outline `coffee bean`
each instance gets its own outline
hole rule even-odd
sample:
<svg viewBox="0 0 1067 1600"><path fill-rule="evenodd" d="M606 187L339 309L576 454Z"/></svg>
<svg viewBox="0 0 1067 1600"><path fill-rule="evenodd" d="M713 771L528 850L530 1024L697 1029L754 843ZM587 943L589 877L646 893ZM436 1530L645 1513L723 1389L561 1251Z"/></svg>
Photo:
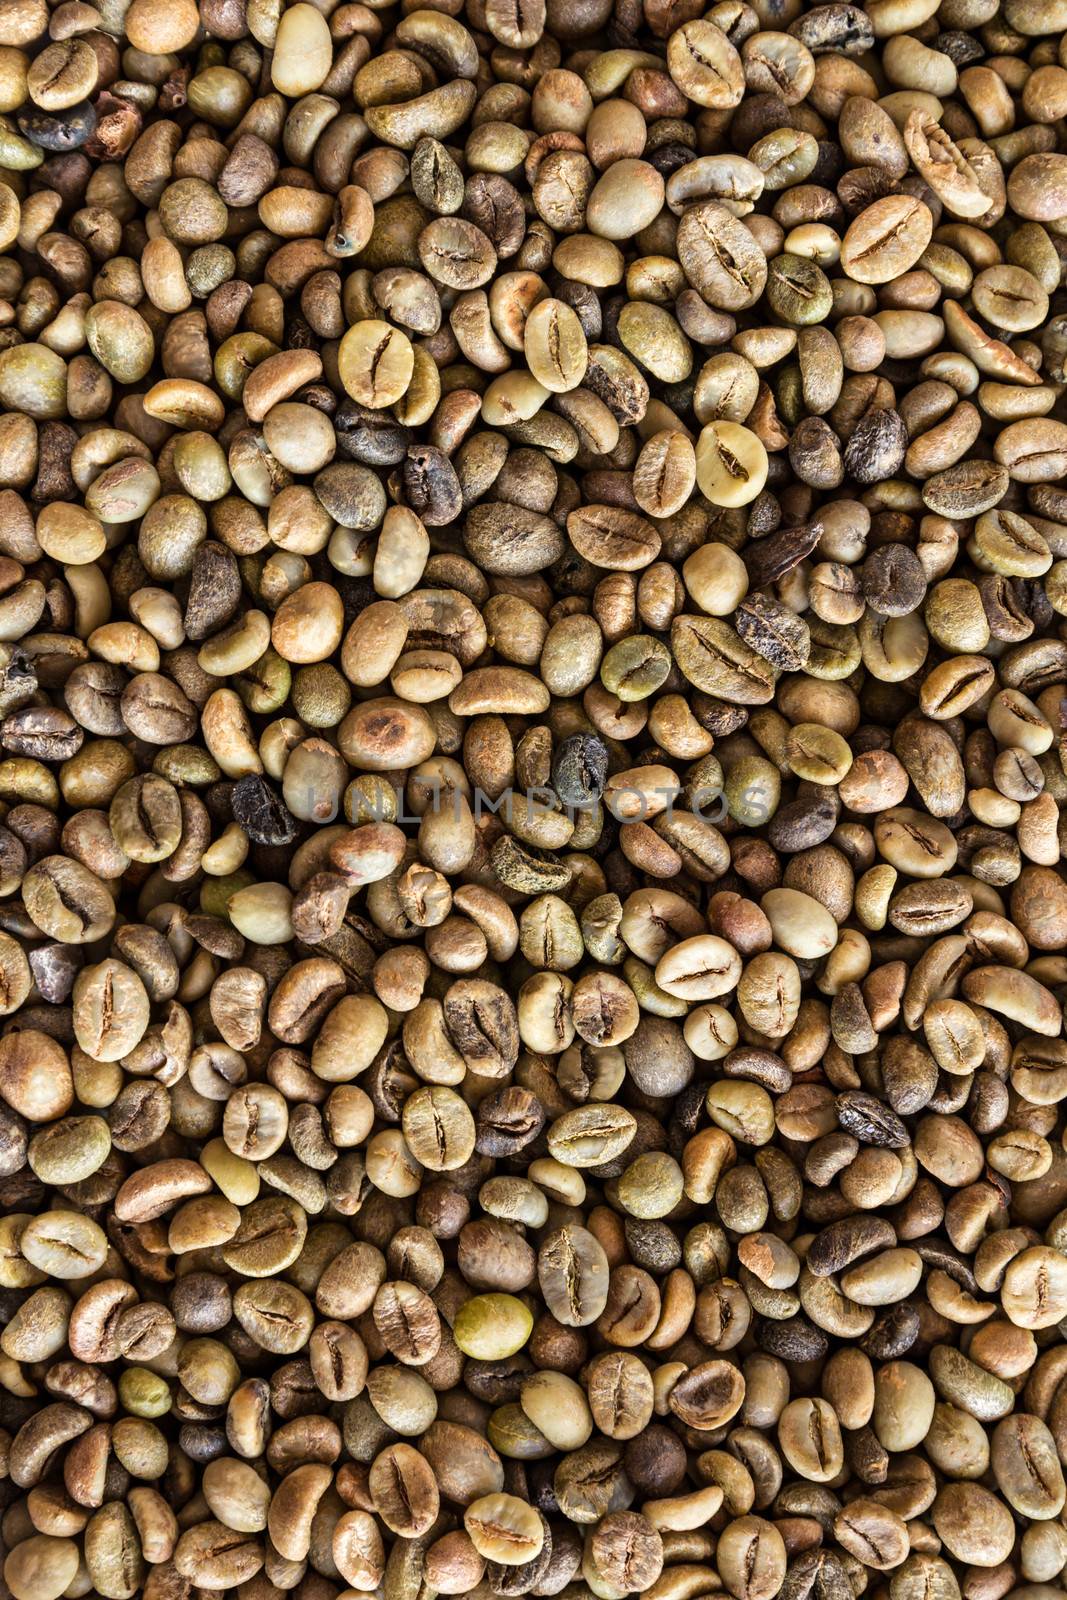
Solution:
<svg viewBox="0 0 1067 1600"><path fill-rule="evenodd" d="M593 1236L584 1228L567 1226L550 1235L543 1243L538 1254L538 1278L546 1304L557 1319L566 1326L581 1327L596 1321L607 1303L608 1285L608 1264L602 1248Z"/></svg>
<svg viewBox="0 0 1067 1600"><path fill-rule="evenodd" d="M785 606L758 591L747 596L736 609L735 625L741 638L780 671L800 671L806 663L810 652L810 634L806 624Z"/></svg>
<svg viewBox="0 0 1067 1600"><path fill-rule="evenodd" d="M761 589L788 573L812 552L819 541L821 531L816 524L809 527L783 529L755 542L746 552L744 559L753 588Z"/></svg>
<svg viewBox="0 0 1067 1600"><path fill-rule="evenodd" d="M921 256L932 236L933 216L923 202L907 195L892 195L876 201L858 216L850 226L842 243L842 266L850 278L865 284L885 283L909 270Z"/></svg>
<svg viewBox="0 0 1067 1600"><path fill-rule="evenodd" d="M847 55L858 55L873 47L873 34L869 18L859 8L836 2L792 23L790 31L814 54L830 50L842 52Z"/></svg>
<svg viewBox="0 0 1067 1600"><path fill-rule="evenodd" d="M256 843L266 845L287 845L297 837L297 829L295 821L278 798L263 779L249 775L234 786L231 799L235 818Z"/></svg>
<svg viewBox="0 0 1067 1600"><path fill-rule="evenodd" d="M687 209L678 230L678 258L690 283L712 305L727 311L740 311L754 304L763 292L767 282L767 264L765 255L754 243L751 235L726 208L714 201L706 201Z"/></svg>

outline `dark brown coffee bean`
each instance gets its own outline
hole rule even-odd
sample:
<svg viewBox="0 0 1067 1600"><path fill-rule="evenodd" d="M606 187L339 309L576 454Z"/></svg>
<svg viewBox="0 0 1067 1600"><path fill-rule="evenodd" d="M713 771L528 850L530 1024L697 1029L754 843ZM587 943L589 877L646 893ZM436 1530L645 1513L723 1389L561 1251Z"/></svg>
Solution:
<svg viewBox="0 0 1067 1600"><path fill-rule="evenodd" d="M926 578L916 554L901 545L884 545L865 560L861 576L863 591L869 605L885 616L904 616L917 609L926 594Z"/></svg>
<svg viewBox="0 0 1067 1600"><path fill-rule="evenodd" d="M757 591L748 595L737 609L735 625L742 639L780 671L799 671L806 665L810 651L810 633L804 620L773 599Z"/></svg>
<svg viewBox="0 0 1067 1600"><path fill-rule="evenodd" d="M749 575L749 580L753 589L762 589L785 575L811 554L819 540L822 531L816 525L782 529L755 542L743 555Z"/></svg>
<svg viewBox="0 0 1067 1600"><path fill-rule="evenodd" d="M864 1143L887 1148L903 1148L909 1144L907 1130L895 1114L874 1097L857 1091L848 1091L836 1100L836 1110L841 1126Z"/></svg>
<svg viewBox="0 0 1067 1600"><path fill-rule="evenodd" d="M839 1273L855 1260L876 1250L892 1247L896 1241L896 1236L891 1226L880 1219L858 1214L832 1223L818 1234L813 1242L806 1259L810 1271L821 1277Z"/></svg>
<svg viewBox="0 0 1067 1600"><path fill-rule="evenodd" d="M876 483L894 476L903 463L908 443L907 433L900 415L890 407L870 412L862 418L845 445L844 460L846 473L861 483Z"/></svg>

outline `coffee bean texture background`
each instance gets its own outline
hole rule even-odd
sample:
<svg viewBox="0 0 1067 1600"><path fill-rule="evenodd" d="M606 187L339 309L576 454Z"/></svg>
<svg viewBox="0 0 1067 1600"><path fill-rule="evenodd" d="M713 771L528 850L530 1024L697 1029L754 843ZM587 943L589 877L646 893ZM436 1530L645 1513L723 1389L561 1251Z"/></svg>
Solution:
<svg viewBox="0 0 1067 1600"><path fill-rule="evenodd" d="M0 1600L631 1600L1067 1600L1067 0L0 0Z"/></svg>

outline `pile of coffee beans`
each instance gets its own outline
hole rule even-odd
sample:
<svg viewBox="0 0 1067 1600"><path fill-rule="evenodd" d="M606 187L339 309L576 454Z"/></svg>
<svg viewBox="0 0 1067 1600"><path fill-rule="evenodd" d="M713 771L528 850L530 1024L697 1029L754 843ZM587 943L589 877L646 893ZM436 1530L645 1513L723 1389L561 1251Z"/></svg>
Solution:
<svg viewBox="0 0 1067 1600"><path fill-rule="evenodd" d="M1061 1600L1067 1583L1067 293L1067 0L415 0L0 0L0 1600L320 1600L555 1597L565 1600Z"/></svg>

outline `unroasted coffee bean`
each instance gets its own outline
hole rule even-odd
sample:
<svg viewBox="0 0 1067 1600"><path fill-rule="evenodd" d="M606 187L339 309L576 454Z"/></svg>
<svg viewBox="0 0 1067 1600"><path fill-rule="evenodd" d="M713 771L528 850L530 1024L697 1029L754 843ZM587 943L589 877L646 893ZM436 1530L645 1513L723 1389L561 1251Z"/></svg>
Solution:
<svg viewBox="0 0 1067 1600"><path fill-rule="evenodd" d="M869 605L885 616L902 616L911 614L918 608L926 594L927 582L918 559L906 546L886 545L873 552L864 564L861 576L863 591Z"/></svg>
<svg viewBox="0 0 1067 1600"><path fill-rule="evenodd" d="M864 484L876 483L892 477L902 465L907 448L907 433L903 422L898 413L890 408L879 408L862 418L846 443L844 455L845 470L852 477Z"/></svg>
<svg viewBox="0 0 1067 1600"><path fill-rule="evenodd" d="M552 770L553 787L564 805L588 805L599 799L603 791L608 769L608 752L601 740L591 735L577 734L562 742L554 758Z"/></svg>
<svg viewBox="0 0 1067 1600"><path fill-rule="evenodd" d="M513 1495L499 1493L478 1498L464 1511L464 1526L475 1547L484 1558L508 1566L514 1566L536 1559L544 1543L544 1533L541 1519L536 1510Z"/></svg>
<svg viewBox="0 0 1067 1600"><path fill-rule="evenodd" d="M584 1228L567 1226L550 1235L543 1243L538 1254L538 1278L546 1304L557 1320L566 1326L579 1327L593 1323L601 1315L607 1302L608 1286L608 1264L602 1248L593 1235Z"/></svg>
<svg viewBox="0 0 1067 1600"><path fill-rule="evenodd" d="M643 1517L631 1511L612 1512L602 1520L588 1541L588 1555L595 1571L617 1587L641 1593L653 1585L662 1571L664 1562L662 1538L657 1530Z"/></svg>
<svg viewBox="0 0 1067 1600"><path fill-rule="evenodd" d="M834 1522L834 1533L845 1551L877 1570L890 1570L900 1565L907 1555L907 1537L906 1524L896 1512L872 1499L860 1498L836 1515Z"/></svg>
<svg viewBox="0 0 1067 1600"><path fill-rule="evenodd" d="M730 1419L741 1406L745 1393L745 1383L737 1369L724 1361L710 1361L695 1367L675 1384L670 1397L671 1411L688 1426L701 1431L717 1428Z"/></svg>
<svg viewBox="0 0 1067 1600"><path fill-rule="evenodd" d="M756 1516L742 1516L728 1523L721 1536L719 1558L724 1579L731 1593L746 1600L763 1600L779 1591L785 1575L786 1559L784 1543L775 1525Z"/></svg>
<svg viewBox="0 0 1067 1600"><path fill-rule="evenodd" d="M262 778L251 776L242 779L234 787L231 798L234 817L252 840L262 845L289 845L297 835L296 822L279 798Z"/></svg>
<svg viewBox="0 0 1067 1600"><path fill-rule="evenodd" d="M680 669L688 681L705 692L739 701L743 704L762 704L773 698L774 674L771 665L753 649L727 624L715 618L678 617L672 628L672 647Z"/></svg>
<svg viewBox="0 0 1067 1600"><path fill-rule="evenodd" d="M908 271L920 257L930 240L933 228L933 216L923 202L907 195L893 195L877 201L862 212L850 226L842 243L842 264L849 277L864 284L886 283Z"/></svg>
<svg viewBox="0 0 1067 1600"><path fill-rule="evenodd" d="M1012 1509L1020 1514L1044 1520L1059 1513L1051 1508L1061 1504L1067 1491L1052 1437L1044 1423L1037 1416L1021 1413L1004 1419L994 1430L992 1444L992 1465L998 1487Z"/></svg>
<svg viewBox="0 0 1067 1600"><path fill-rule="evenodd" d="M464 539L469 554L485 566L485 570L507 575L522 575L537 571L563 555L564 541L555 523L543 514L520 507L492 502L470 509L465 522Z"/></svg>
<svg viewBox="0 0 1067 1600"><path fill-rule="evenodd" d="M376 1456L370 1466L367 1485L375 1509L391 1532L412 1539L424 1533L432 1526L439 1510L439 1494L433 1472L423 1457L411 1445L399 1443L388 1446Z"/></svg>
<svg viewBox="0 0 1067 1600"><path fill-rule="evenodd" d="M568 536L578 553L597 566L623 571L637 570L648 566L660 552L660 539L653 526L645 519L620 507L592 505L571 513L567 523Z"/></svg>
<svg viewBox="0 0 1067 1600"><path fill-rule="evenodd" d="M754 304L764 290L767 280L767 263L765 255L753 242L751 235L724 206L708 201L687 209L678 230L678 258L689 281L710 304L727 311L738 311Z"/></svg>
<svg viewBox="0 0 1067 1600"><path fill-rule="evenodd" d="M800 671L807 662L810 652L810 634L805 622L786 607L758 590L745 598L737 608L735 625L741 638L780 671Z"/></svg>
<svg viewBox="0 0 1067 1600"><path fill-rule="evenodd" d="M745 551L744 559L752 589L763 589L780 577L784 576L806 558L815 548L821 536L821 529L817 524L811 526L784 529L757 540Z"/></svg>

